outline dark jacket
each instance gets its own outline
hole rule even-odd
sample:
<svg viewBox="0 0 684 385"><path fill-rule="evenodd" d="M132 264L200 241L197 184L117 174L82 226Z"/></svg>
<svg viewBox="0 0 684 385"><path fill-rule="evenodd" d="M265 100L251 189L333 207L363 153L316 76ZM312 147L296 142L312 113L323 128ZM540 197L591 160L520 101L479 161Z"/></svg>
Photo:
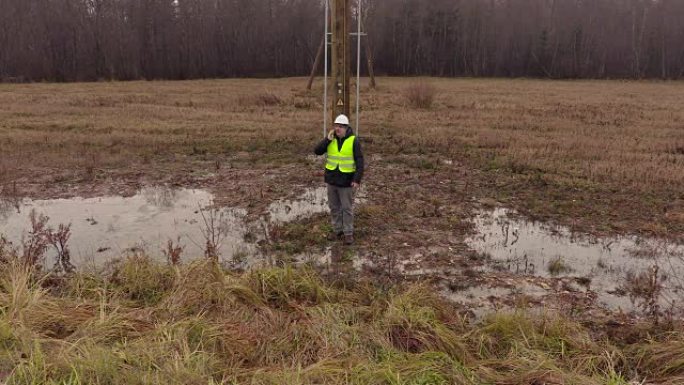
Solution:
<svg viewBox="0 0 684 385"><path fill-rule="evenodd" d="M330 170L326 169L325 174L325 182L328 184L340 187L350 187L352 182L360 183L364 172L364 158L360 143L358 136L354 142L353 149L356 171L353 173L341 173L338 168L334 170ZM316 155L323 155L327 153L327 149L331 141L325 138L316 146L314 151ZM338 148L341 150L344 141L354 134L352 128L348 127L345 137L341 139L336 137Z"/></svg>

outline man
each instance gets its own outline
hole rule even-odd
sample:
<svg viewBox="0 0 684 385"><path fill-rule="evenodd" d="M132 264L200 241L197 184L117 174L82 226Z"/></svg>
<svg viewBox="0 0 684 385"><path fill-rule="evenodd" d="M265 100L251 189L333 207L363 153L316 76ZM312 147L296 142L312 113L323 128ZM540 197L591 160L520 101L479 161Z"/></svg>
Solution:
<svg viewBox="0 0 684 385"><path fill-rule="evenodd" d="M344 238L344 243L348 245L354 243L353 230L353 191L359 187L364 172L364 158L359 141L355 136L350 126L348 117L342 114L337 117L334 122L334 129L329 132L326 138L317 145L314 151L316 155L326 154L325 175L324 179L328 186L328 203L331 213L331 220L333 231L329 239L339 239Z"/></svg>

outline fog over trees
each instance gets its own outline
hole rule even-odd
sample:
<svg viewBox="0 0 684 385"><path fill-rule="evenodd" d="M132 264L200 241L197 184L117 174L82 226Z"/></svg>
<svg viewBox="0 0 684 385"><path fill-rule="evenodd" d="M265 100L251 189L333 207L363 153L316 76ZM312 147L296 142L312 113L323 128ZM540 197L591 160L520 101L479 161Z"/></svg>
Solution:
<svg viewBox="0 0 684 385"><path fill-rule="evenodd" d="M323 6L321 0L0 0L0 79L7 81L78 81L108 79L184 79L214 77L248 77L301 76L309 73L323 34ZM682 78L684 74L684 0L365 0L364 22L368 32L377 74L393 75L477 76L572 78Z"/></svg>

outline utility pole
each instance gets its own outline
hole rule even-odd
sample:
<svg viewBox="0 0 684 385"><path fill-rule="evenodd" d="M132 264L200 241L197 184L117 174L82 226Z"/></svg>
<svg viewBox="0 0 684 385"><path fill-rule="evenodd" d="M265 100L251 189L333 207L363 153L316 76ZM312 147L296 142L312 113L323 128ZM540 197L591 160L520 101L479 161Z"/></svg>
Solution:
<svg viewBox="0 0 684 385"><path fill-rule="evenodd" d="M340 114L350 115L350 75L351 53L349 41L351 14L351 0L332 0L332 60L332 71L331 78L333 82L332 87L333 90L331 111L333 119Z"/></svg>
<svg viewBox="0 0 684 385"><path fill-rule="evenodd" d="M325 32L323 40L319 46L306 89L311 89L316 72L322 57L324 57L323 130L324 138L328 129L328 116L333 121L337 115L344 114L350 117L351 108L350 103L351 46L350 41L350 35L354 35L357 39L356 88L356 109L355 114L356 118L355 133L359 135L360 72L361 62L361 38L368 35L362 32L362 0L356 0L356 13L357 29L356 33L350 33L351 27L351 0L324 0L325 10ZM371 87L375 87L375 83L370 46L367 41L366 48L367 62L371 79ZM330 81L328 81L328 70L329 46L332 51L330 67L331 71ZM332 88L332 96L328 92L328 88ZM330 44L327 43L330 36Z"/></svg>
<svg viewBox="0 0 684 385"><path fill-rule="evenodd" d="M307 90L311 90L316 74L319 69L325 50L325 44L329 42L329 36L333 34L331 32L328 36L324 36L317 50L315 58L309 77L307 84ZM370 88L376 88L376 83L373 66L373 57L369 39L367 33L362 33L361 36L366 37L364 47L365 45L365 51L367 62L367 69L370 79ZM362 29L365 29L364 22L362 19ZM327 3L330 0L326 0ZM330 20L328 17L328 23ZM357 35L352 33L351 35Z"/></svg>

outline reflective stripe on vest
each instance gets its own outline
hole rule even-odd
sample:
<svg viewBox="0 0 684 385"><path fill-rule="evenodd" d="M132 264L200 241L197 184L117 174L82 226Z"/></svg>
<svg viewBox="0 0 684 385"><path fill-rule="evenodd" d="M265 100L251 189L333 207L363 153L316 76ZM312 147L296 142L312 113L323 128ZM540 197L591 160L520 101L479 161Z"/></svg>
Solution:
<svg viewBox="0 0 684 385"><path fill-rule="evenodd" d="M356 137L352 135L343 142L341 150L338 150L337 140L331 141L327 148L326 165L326 169L331 170L336 170L339 166L339 171L343 173L352 173L356 171L355 160L354 162L353 145Z"/></svg>

